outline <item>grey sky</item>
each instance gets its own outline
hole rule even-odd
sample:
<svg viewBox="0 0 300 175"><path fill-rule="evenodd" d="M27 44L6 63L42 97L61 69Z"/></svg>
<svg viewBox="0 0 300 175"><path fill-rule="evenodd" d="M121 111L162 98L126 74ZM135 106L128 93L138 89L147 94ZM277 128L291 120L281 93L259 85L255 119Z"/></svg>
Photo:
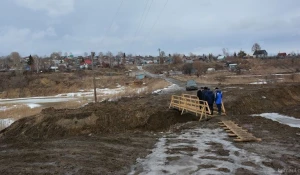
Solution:
<svg viewBox="0 0 300 175"><path fill-rule="evenodd" d="M122 0L1 0L0 23L0 55L8 54L14 51L19 51L22 55L33 54L45 55L55 51L68 52L75 54L81 54L92 51L103 52L111 51L115 53L119 51L136 54L157 54L159 47L167 53L187 53L205 54L212 53L217 54L222 53L222 48L227 48L232 53L241 49L249 53L253 44L257 42L270 53L300 51L300 0L294 0L195 0L150 0L124 0L121 6ZM113 22L113 18L120 6L120 10ZM145 18L141 18L143 14L147 14ZM162 14L157 21L158 15Z"/></svg>

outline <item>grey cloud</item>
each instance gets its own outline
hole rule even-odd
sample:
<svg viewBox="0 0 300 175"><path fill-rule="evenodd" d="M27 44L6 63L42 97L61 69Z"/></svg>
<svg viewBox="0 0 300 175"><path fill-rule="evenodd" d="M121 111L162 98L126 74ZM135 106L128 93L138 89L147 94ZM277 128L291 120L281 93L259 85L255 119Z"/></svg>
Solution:
<svg viewBox="0 0 300 175"><path fill-rule="evenodd" d="M22 0L3 0L0 4L4 9L0 14L0 53L8 54L12 51L18 51L22 54L36 53L44 55L55 51L72 52L76 54L81 54L86 51L106 52L109 50L114 52L123 51L138 54L156 54L159 47L167 53L185 53L194 52L200 54L212 53L217 54L222 53L222 48L228 48L231 53L242 49L249 53L253 43L258 42L270 52L275 53L279 50L288 52L297 49L300 36L300 1L296 0L283 1L279 0L270 1L266 0L230 0L226 1L220 0L169 0L154 28L152 28L166 1L166 0L124 0L119 12L112 24L112 20L122 0ZM147 14L142 27L136 32L141 20L141 14ZM146 1L152 6L144 12ZM111 29L107 31L111 24Z"/></svg>
<svg viewBox="0 0 300 175"><path fill-rule="evenodd" d="M16 4L20 5L33 10L40 11L46 11L49 16L54 17L70 13L71 12L74 10L74 0L15 0Z"/></svg>

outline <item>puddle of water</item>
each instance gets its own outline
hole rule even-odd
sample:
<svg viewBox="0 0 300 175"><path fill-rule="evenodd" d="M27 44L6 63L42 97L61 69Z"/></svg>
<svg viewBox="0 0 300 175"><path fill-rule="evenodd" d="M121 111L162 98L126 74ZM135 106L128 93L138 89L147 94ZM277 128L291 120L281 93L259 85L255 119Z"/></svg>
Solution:
<svg viewBox="0 0 300 175"><path fill-rule="evenodd" d="M276 121L282 124L288 125L288 126L300 128L300 119L299 119L292 117L283 115L276 113L265 113L261 114L255 114L250 116L256 117L259 116Z"/></svg>
<svg viewBox="0 0 300 175"><path fill-rule="evenodd" d="M258 174L279 174L277 171L262 164L263 161L269 161L269 160L258 155L236 147L231 142L226 140L229 136L220 129L195 129L191 130L187 130L180 134L176 134L174 133L160 138L151 154L144 159L137 159L137 164L132 167L132 171L128 174L229 174L234 174L238 168L243 168ZM212 147L211 142L222 145L223 149L228 151L230 155L223 155L217 154L217 149ZM256 166L254 167L243 165L246 162L251 162ZM225 168L230 172L224 172L217 170L220 168ZM181 150L173 153L167 152L169 150L177 150ZM186 147L195 148L191 150L181 149ZM176 159L170 160L170 157Z"/></svg>
<svg viewBox="0 0 300 175"><path fill-rule="evenodd" d="M2 130L11 125L15 120L9 118L7 119L0 119L0 130Z"/></svg>

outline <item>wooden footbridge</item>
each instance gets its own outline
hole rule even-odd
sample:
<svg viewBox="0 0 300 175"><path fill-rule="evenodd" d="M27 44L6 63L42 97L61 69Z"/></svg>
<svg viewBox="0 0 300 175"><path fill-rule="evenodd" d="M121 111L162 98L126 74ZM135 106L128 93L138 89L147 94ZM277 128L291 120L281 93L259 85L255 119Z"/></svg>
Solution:
<svg viewBox="0 0 300 175"><path fill-rule="evenodd" d="M181 115L182 114L185 112L187 112L195 114L196 116L200 116L199 121L201 121L203 117L208 118L206 117L211 116L211 112L209 108L208 103L205 101L199 100L197 96L195 95L186 94L182 94L181 96L176 95L172 95L171 102L169 108L175 108L181 111ZM222 111L223 115L226 115L226 112L223 103L222 104Z"/></svg>
<svg viewBox="0 0 300 175"><path fill-rule="evenodd" d="M199 120L200 122L204 116L207 120L207 118L212 116L207 102L205 101L199 100L197 96L195 95L186 94L182 94L181 96L176 95L172 95L171 102L169 108L175 108L182 112L180 113L182 114L185 112L192 113L200 117ZM229 137L235 137L237 138L233 141L239 142L260 141L262 139L254 137L251 133L250 133L246 130L241 127L240 127L235 123L229 120L228 120L226 121L219 122L220 126L227 132ZM222 102L222 111L223 115L227 115L226 114L225 108Z"/></svg>

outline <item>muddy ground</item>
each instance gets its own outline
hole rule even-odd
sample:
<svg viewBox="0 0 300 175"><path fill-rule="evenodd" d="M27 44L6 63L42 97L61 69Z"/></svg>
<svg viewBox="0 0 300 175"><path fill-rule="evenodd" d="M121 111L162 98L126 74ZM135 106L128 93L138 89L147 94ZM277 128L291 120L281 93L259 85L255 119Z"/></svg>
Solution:
<svg viewBox="0 0 300 175"><path fill-rule="evenodd" d="M299 110L300 98L300 84L271 85L234 85L221 87L224 93L224 100L228 115L224 117L215 117L207 121L197 122L198 118L190 114L181 115L178 111L168 108L171 94L150 95L132 98L123 98L116 102L104 102L96 104L91 104L79 109L56 109L50 108L43 110L40 114L19 120L6 129L0 132L0 174L126 174L131 172L137 161L149 155L157 142L163 137L168 138L173 134L190 131L194 129L206 129L215 130L219 128L217 121L230 119L252 132L254 136L262 138L262 142L234 143L231 138L225 138L236 147L266 158L260 165L252 161L244 161L239 163L243 167L232 170L225 167L218 168L218 172L233 174L258 174L254 168L250 170L244 167L259 166L268 167L279 173L288 174L295 174L295 171L277 171L281 170L300 170L300 157L299 153L300 143L300 128L294 128L260 117L251 117L250 114L259 114L265 112L276 112L300 118ZM207 143L212 147L211 151L225 159L229 152L216 143ZM200 148L185 146L184 150L172 149L168 150L168 154L184 151L192 154ZM198 170L212 169L216 165L199 164ZM201 160L209 160L216 159L216 157L197 157ZM137 174L143 174L144 169L137 166ZM168 161L176 160L176 157L170 157ZM160 173L171 174L167 170ZM189 173L197 175L197 170ZM167 141L170 146L173 141ZM174 142L183 142L178 139ZM241 153L235 152L236 156ZM181 91L174 94L181 94ZM233 164L238 163L233 160Z"/></svg>

